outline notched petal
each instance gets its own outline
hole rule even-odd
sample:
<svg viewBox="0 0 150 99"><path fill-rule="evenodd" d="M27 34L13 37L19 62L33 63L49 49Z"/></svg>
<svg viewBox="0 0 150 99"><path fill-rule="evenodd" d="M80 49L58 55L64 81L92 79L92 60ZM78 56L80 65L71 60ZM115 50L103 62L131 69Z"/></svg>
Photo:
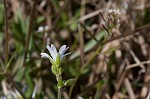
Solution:
<svg viewBox="0 0 150 99"><path fill-rule="evenodd" d="M50 56L46 53L41 53L41 57L46 58L48 58L48 60Z"/></svg>
<svg viewBox="0 0 150 99"><path fill-rule="evenodd" d="M62 54L63 54L64 50L65 52L66 46L67 45L63 45L59 50L59 53Z"/></svg>
<svg viewBox="0 0 150 99"><path fill-rule="evenodd" d="M47 44L47 48L53 59L54 55L52 48L48 45Z"/></svg>
<svg viewBox="0 0 150 99"><path fill-rule="evenodd" d="M55 46L52 44L51 43L51 48L52 52L50 54L52 55L53 59L57 60L56 59L57 55L57 51Z"/></svg>

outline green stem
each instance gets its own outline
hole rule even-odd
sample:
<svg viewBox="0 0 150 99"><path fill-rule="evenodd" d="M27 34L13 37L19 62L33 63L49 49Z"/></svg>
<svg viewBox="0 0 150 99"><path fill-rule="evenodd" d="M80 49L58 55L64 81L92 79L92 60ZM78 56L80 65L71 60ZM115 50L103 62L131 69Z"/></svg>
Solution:
<svg viewBox="0 0 150 99"><path fill-rule="evenodd" d="M84 70L87 65L93 60L94 60L96 56L100 53L104 45L108 39L109 37L109 33L107 35L100 46L98 48L91 58L84 64L80 70L79 74L76 76L76 81L71 87L69 92L69 96L71 99L72 92L76 83L79 78L81 74L82 70ZM110 31L106 31L108 32Z"/></svg>
<svg viewBox="0 0 150 99"><path fill-rule="evenodd" d="M58 88L58 94L57 99L61 99L61 88Z"/></svg>
<svg viewBox="0 0 150 99"><path fill-rule="evenodd" d="M61 92L62 88L60 87L58 87L58 90L57 99L61 99L61 95L62 91ZM61 81L62 83L62 75L60 73L57 77L56 75L56 79L58 80L59 83Z"/></svg>

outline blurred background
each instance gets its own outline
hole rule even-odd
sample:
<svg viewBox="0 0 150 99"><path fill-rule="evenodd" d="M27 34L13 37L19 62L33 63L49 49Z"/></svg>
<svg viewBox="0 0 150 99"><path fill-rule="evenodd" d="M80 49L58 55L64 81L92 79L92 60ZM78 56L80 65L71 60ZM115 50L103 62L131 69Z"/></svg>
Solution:
<svg viewBox="0 0 150 99"><path fill-rule="evenodd" d="M73 86L64 88L62 94L63 99L146 99L150 99L150 47L150 0L0 0L0 61L1 65L0 70L0 99L22 99L21 96L28 99L57 99L57 81L51 71L51 63L47 60L41 58L40 53L45 52L49 53L45 46L47 45L54 44L58 49L63 45L69 46L68 52L72 53L67 56L62 63L63 73L63 79L76 78L76 82ZM119 22L112 32L111 35L105 43L102 43L106 36L106 30L101 24L105 24L104 19L108 20L108 9L118 9L121 11ZM102 46L102 49L94 58L93 55L100 46Z"/></svg>

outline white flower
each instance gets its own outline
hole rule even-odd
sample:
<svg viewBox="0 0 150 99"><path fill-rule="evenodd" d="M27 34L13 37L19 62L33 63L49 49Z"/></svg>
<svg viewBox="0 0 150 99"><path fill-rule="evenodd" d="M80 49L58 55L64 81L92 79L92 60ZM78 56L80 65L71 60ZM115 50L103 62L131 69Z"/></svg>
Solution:
<svg viewBox="0 0 150 99"><path fill-rule="evenodd" d="M47 26L42 26L38 27L38 28L37 32L41 32L46 31L50 28Z"/></svg>
<svg viewBox="0 0 150 99"><path fill-rule="evenodd" d="M62 46L59 50L59 52L57 52L56 48L52 43L51 46L47 45L47 48L50 53L51 56L50 56L46 53L41 53L41 57L50 59L51 63L54 64L54 63L57 64L61 64L56 62L59 61L61 62L64 57L69 54L71 53L66 53L65 55L65 52L70 48L65 45Z"/></svg>
<svg viewBox="0 0 150 99"><path fill-rule="evenodd" d="M112 14L117 15L121 14L120 10L119 9L115 10L117 9L112 9L108 10L109 14Z"/></svg>
<svg viewBox="0 0 150 99"><path fill-rule="evenodd" d="M115 25L120 22L121 13L119 9L112 9L108 10L108 18L110 22L112 22L113 25Z"/></svg>

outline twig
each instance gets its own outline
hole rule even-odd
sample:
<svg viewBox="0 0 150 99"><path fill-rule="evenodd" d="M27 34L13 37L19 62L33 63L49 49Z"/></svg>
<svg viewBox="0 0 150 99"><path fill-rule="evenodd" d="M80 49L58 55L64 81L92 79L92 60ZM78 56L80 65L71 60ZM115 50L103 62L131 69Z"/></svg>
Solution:
<svg viewBox="0 0 150 99"><path fill-rule="evenodd" d="M8 58L8 21L7 17L8 19L7 14L6 2L7 1L3 0L4 4L4 8L5 18L5 64L7 64Z"/></svg>
<svg viewBox="0 0 150 99"><path fill-rule="evenodd" d="M125 86L129 95L130 99L136 99L135 96L134 92L133 91L132 87L128 79L129 78L125 78L124 83Z"/></svg>
<svg viewBox="0 0 150 99"><path fill-rule="evenodd" d="M137 64L139 64L143 71L144 72L145 72L145 68L143 64L140 64L141 62L133 51L129 46L127 43L123 43L132 56L134 60Z"/></svg>
<svg viewBox="0 0 150 99"><path fill-rule="evenodd" d="M103 11L100 9L98 10L93 12L83 16L79 19L79 22L83 22L85 20L95 16L99 14L99 12Z"/></svg>
<svg viewBox="0 0 150 99"><path fill-rule="evenodd" d="M145 30L149 30L150 28L150 24L146 24L146 25L141 26L135 29L136 30L131 30L130 32L126 33L121 33L123 34L116 37L114 37L108 40L106 43L116 40L120 39L124 37L138 33L140 31Z"/></svg>
<svg viewBox="0 0 150 99"><path fill-rule="evenodd" d="M78 28L79 34L80 44L80 48L81 60L81 66L85 65L84 64L84 43L83 32L79 23ZM78 67L78 69L79 69L79 68Z"/></svg>
<svg viewBox="0 0 150 99"><path fill-rule="evenodd" d="M139 66L140 64L144 65L145 64L150 64L150 60L146 61L144 61L139 63L133 64L127 66L126 70Z"/></svg>
<svg viewBox="0 0 150 99"><path fill-rule="evenodd" d="M34 14L36 7L36 0L33 0L33 3L30 15L30 21L28 30L27 37L25 45L25 52L24 59L23 63L24 61L23 66L25 66L25 63L26 59L29 46L29 43L31 38L31 34L33 23Z"/></svg>
<svg viewBox="0 0 150 99"><path fill-rule="evenodd" d="M144 65L145 64L150 64L150 60L146 61L144 61L140 63L133 64L126 66L126 67L122 74L121 73L121 78L120 76L119 81L116 86L116 90L118 91L121 85L121 84L123 81L125 77L128 70L135 67L139 66L140 64Z"/></svg>

